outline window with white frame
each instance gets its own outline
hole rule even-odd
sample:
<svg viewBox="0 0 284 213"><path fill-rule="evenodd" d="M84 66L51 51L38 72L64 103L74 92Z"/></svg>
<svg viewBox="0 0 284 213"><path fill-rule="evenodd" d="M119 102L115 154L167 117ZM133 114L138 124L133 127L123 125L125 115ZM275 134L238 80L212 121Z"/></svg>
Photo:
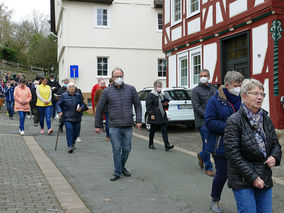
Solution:
<svg viewBox="0 0 284 213"><path fill-rule="evenodd" d="M96 22L97 27L108 27L109 25L109 10L106 8L97 8Z"/></svg>
<svg viewBox="0 0 284 213"><path fill-rule="evenodd" d="M158 59L158 77L162 78L165 77L166 77L167 73L167 60L165 59Z"/></svg>
<svg viewBox="0 0 284 213"><path fill-rule="evenodd" d="M182 12L182 0L173 0L172 3L173 3L172 8L173 8L172 13L173 20L172 18L173 25L174 24L180 21L181 20Z"/></svg>
<svg viewBox="0 0 284 213"><path fill-rule="evenodd" d="M179 58L179 66L180 82L180 86L184 86L187 87L188 85L188 61L187 56L186 56Z"/></svg>
<svg viewBox="0 0 284 213"><path fill-rule="evenodd" d="M187 8L188 8L187 10L188 16L192 16L198 13L200 13L200 0L187 0Z"/></svg>
<svg viewBox="0 0 284 213"><path fill-rule="evenodd" d="M190 75L192 76L191 79L191 87L193 87L199 84L200 75L200 71L202 68L202 60L201 47L198 47L191 50L190 51Z"/></svg>
<svg viewBox="0 0 284 213"><path fill-rule="evenodd" d="M162 30L163 28L163 13L158 13L157 16L157 22L158 30Z"/></svg>
<svg viewBox="0 0 284 213"><path fill-rule="evenodd" d="M97 76L108 76L108 57L97 57Z"/></svg>

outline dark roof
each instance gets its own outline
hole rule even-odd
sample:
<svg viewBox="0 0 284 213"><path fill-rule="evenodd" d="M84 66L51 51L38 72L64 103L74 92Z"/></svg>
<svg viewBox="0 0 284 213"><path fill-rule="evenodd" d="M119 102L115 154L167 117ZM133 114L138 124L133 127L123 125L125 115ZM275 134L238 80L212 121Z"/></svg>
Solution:
<svg viewBox="0 0 284 213"><path fill-rule="evenodd" d="M55 0L50 0L50 20L51 28L51 32L56 33L55 24ZM112 4L113 0L67 0L69 1L86 2L97 3L108 4Z"/></svg>
<svg viewBox="0 0 284 213"><path fill-rule="evenodd" d="M154 0L154 4L155 8L163 8L163 0Z"/></svg>

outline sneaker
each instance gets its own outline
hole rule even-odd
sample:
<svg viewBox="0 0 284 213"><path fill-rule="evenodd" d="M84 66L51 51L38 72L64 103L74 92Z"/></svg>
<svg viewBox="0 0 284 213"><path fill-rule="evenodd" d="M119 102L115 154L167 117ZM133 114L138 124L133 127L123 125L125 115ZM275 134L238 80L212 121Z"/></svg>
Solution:
<svg viewBox="0 0 284 213"><path fill-rule="evenodd" d="M24 130L20 131L20 135L23 136L24 135L24 131L22 131Z"/></svg>
<svg viewBox="0 0 284 213"><path fill-rule="evenodd" d="M38 123L34 123L34 126L37 127L38 125Z"/></svg>
<svg viewBox="0 0 284 213"><path fill-rule="evenodd" d="M41 129L40 133L43 134L44 134L44 129Z"/></svg>
<svg viewBox="0 0 284 213"><path fill-rule="evenodd" d="M83 141L79 138L81 137L77 137L76 141L74 142L77 143L81 143Z"/></svg>
<svg viewBox="0 0 284 213"><path fill-rule="evenodd" d="M219 205L219 202L216 202L212 200L210 204L210 209L215 212L218 213L222 213L222 210Z"/></svg>
<svg viewBox="0 0 284 213"><path fill-rule="evenodd" d="M29 115L27 115L27 118L30 119L32 117Z"/></svg>
<svg viewBox="0 0 284 213"><path fill-rule="evenodd" d="M68 153L73 153L74 149L73 147L68 147Z"/></svg>
<svg viewBox="0 0 284 213"><path fill-rule="evenodd" d="M50 128L48 131L49 136L52 132L53 134L53 129Z"/></svg>
<svg viewBox="0 0 284 213"><path fill-rule="evenodd" d="M205 173L209 176L214 177L215 174L214 171L210 170L206 170Z"/></svg>
<svg viewBox="0 0 284 213"><path fill-rule="evenodd" d="M8 110L6 113L7 116L9 116Z"/></svg>
<svg viewBox="0 0 284 213"><path fill-rule="evenodd" d="M34 115L32 115L31 118L34 118Z"/></svg>

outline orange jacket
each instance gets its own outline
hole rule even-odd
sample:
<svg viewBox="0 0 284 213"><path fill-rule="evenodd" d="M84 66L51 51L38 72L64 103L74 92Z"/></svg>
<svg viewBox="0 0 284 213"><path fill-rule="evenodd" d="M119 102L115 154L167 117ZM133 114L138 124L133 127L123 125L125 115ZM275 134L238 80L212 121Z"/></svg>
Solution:
<svg viewBox="0 0 284 213"><path fill-rule="evenodd" d="M26 86L22 87L19 85L15 87L14 93L14 97L15 101L14 110L16 111L20 111L29 112L30 110L30 106L29 102L31 101L32 97L30 89ZM21 102L25 102L24 104Z"/></svg>

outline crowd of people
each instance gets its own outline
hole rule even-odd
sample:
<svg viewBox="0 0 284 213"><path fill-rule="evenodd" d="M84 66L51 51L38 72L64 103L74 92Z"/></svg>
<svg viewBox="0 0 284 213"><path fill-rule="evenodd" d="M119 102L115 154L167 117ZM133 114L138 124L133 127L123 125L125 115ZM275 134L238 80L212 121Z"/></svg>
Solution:
<svg viewBox="0 0 284 213"><path fill-rule="evenodd" d="M244 79L243 75L236 71L228 71L224 78L224 84L217 88L209 83L210 73L207 69L202 69L200 73L200 83L192 91L192 102L195 118L195 125L202 138L202 150L197 154L198 164L202 170L205 166L205 174L213 177L211 191L210 209L217 213L221 213L222 209L219 204L224 186L228 179L228 185L233 191L239 213L272 213L272 168L280 164L282 153L280 145L274 128L267 112L261 108L265 96L263 84L259 81L254 79ZM50 119L56 118L56 109L61 120L60 125L60 130L65 124L68 152L73 153L76 141L80 135L82 112L88 108L85 103L81 92L74 83L65 78L62 88L55 79L55 75L51 75L49 79L42 77L29 84L23 78L6 80L0 79L0 94L5 95L7 111L12 120L14 111L18 111L20 119L20 134L24 135L24 124L26 112L31 111L34 116L34 124L40 123L40 132L44 134L44 117L46 121L48 135L53 132ZM95 132L103 133L103 120L106 119L106 140L111 142L113 155L114 171L110 181L117 181L122 175L130 177L131 173L125 166L131 150L132 128L135 123L139 132L142 124L142 108L137 92L134 86L124 83L124 73L122 69L116 67L112 72L112 76L107 87L104 79L98 79L98 83L94 86L91 93L93 114L95 114ZM161 128L166 152L175 147L168 142L167 125L168 120L166 110L170 101L162 94L162 81L156 80L152 91L146 99L146 106L151 126L149 134L149 149L156 150L153 141L155 132ZM213 171L213 166L210 160L210 153L214 160L216 172ZM133 105L135 110L136 120L133 120Z"/></svg>

